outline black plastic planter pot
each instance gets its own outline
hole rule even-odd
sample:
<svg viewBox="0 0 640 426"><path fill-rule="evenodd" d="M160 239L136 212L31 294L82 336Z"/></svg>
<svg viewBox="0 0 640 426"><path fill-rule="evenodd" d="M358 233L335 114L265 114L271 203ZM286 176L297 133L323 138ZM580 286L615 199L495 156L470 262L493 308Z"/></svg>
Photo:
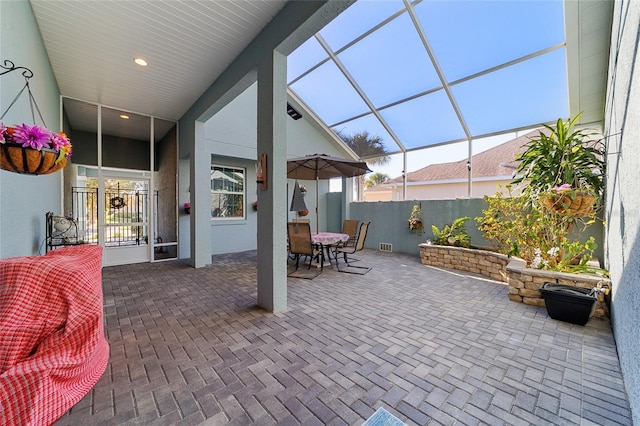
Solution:
<svg viewBox="0 0 640 426"><path fill-rule="evenodd" d="M580 325L585 325L593 314L595 309L595 303L597 299L597 293L589 289L582 288L548 282L543 284L540 290L544 298L547 310L550 317L554 319Z"/></svg>

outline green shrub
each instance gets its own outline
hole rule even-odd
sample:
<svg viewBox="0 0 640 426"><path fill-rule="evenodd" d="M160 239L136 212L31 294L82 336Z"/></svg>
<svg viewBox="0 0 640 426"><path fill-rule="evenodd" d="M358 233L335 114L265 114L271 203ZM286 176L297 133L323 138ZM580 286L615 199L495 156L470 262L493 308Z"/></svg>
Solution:
<svg viewBox="0 0 640 426"><path fill-rule="evenodd" d="M464 247L470 247L471 240L465 229L465 224L471 217L461 217L456 219L451 223L443 226L442 230L432 224L432 231L435 238L434 243L440 245Z"/></svg>
<svg viewBox="0 0 640 426"><path fill-rule="evenodd" d="M582 243L579 237L580 232L574 232L575 225L582 224L581 232L595 220L585 222L569 216L564 216L531 203L527 195L513 195L511 185L506 185L507 197L500 190L494 196L485 196L488 206L483 211L483 216L475 218L479 228L485 238L494 244L498 252L511 256L517 256L526 261L528 267L563 272L588 272L606 275L607 271L592 267L588 264L592 259L594 250L598 247L593 237Z"/></svg>

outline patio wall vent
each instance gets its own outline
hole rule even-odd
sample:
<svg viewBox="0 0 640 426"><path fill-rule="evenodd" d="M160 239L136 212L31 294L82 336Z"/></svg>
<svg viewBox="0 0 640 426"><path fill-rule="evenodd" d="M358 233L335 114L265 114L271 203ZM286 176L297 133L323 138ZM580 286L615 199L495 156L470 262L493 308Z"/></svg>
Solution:
<svg viewBox="0 0 640 426"><path fill-rule="evenodd" d="M392 244L390 243L386 243L380 242L379 245L379 251L386 252L392 252Z"/></svg>

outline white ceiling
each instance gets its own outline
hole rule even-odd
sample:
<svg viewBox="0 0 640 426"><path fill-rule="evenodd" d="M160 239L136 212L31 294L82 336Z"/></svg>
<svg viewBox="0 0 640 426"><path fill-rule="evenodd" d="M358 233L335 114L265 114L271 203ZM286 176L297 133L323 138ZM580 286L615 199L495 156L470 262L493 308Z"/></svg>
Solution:
<svg viewBox="0 0 640 426"><path fill-rule="evenodd" d="M227 67L286 4L285 0L248 0L220 1L198 0L60 1L30 0L61 95L67 96L140 113L177 121ZM146 68L133 63L134 57L143 57L149 64Z"/></svg>

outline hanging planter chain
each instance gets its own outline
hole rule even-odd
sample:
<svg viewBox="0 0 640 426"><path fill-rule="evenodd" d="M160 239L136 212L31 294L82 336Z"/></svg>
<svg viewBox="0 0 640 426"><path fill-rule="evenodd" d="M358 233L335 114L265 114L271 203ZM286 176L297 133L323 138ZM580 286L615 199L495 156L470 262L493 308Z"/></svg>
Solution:
<svg viewBox="0 0 640 426"><path fill-rule="evenodd" d="M17 68L11 60L4 60L4 65L0 64L0 68L3 70L0 74L0 76L14 71L23 70L22 74L25 79L25 84L7 108L0 117L1 121L26 89L28 93L30 110L31 110L32 120L35 125L36 124L35 115L36 110L44 127L47 127L36 101L30 89L29 83L29 79L33 77L33 73L29 68L18 66Z"/></svg>

